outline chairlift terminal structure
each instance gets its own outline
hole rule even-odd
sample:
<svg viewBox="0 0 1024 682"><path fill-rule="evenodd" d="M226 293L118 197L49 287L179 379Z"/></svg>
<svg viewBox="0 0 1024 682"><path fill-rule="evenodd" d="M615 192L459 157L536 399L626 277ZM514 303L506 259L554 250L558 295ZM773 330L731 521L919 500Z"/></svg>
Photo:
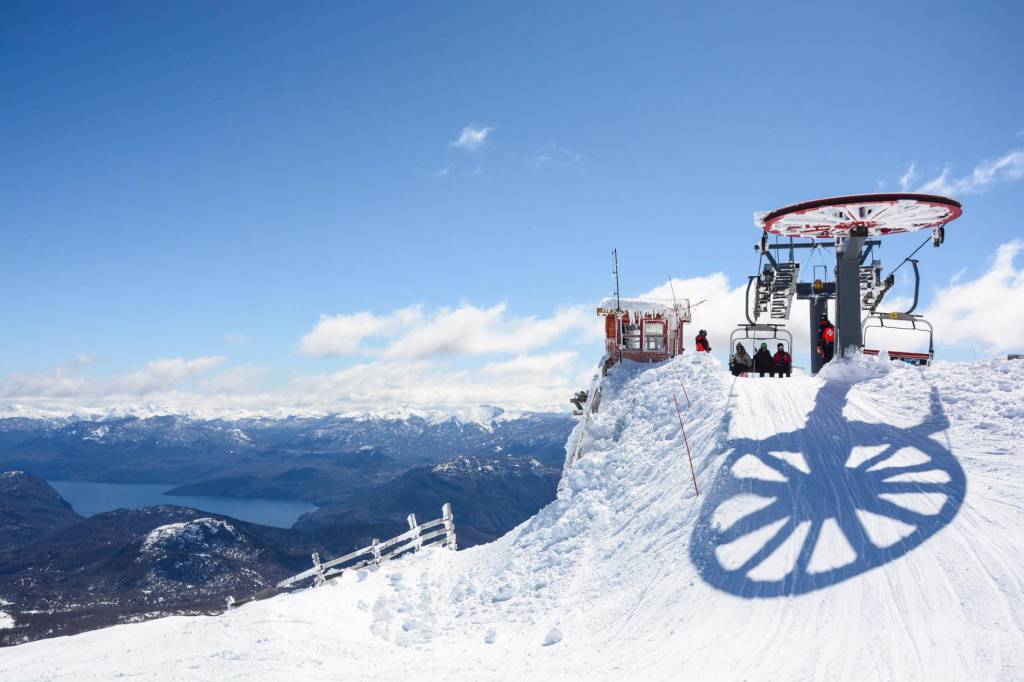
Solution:
<svg viewBox="0 0 1024 682"><path fill-rule="evenodd" d="M853 195L806 201L755 215L755 224L764 231L760 242L755 248L767 262L758 274L749 279L747 291L746 323L741 325L741 330L766 332L778 329L789 318L793 299L808 300L810 305L811 337L811 371L816 374L823 361L814 350L817 344L816 332L819 316L827 311L828 300L835 300L836 351L840 355L862 351L876 355L879 350L864 349L864 337L869 328L886 326L886 320L908 322L911 326L902 328L926 331L929 337L928 354L890 351L890 357L922 364L930 361L933 354L932 326L919 315L912 314L917 302L920 278L916 260L908 259L913 265L916 278L914 304L907 312L879 313L877 308L895 281L892 274L883 280L881 260L869 259L884 236L927 229L932 229L932 244L937 247L944 242L946 224L962 214L961 203L943 196L911 193L886 193ZM809 282L799 282L800 264L795 257L796 250L834 248L836 259L833 281L829 281L826 267L824 276ZM789 238L788 242L768 243L768 234ZM771 324L759 322L760 315L769 315ZM868 318L862 321L862 311L868 311ZM811 240L807 242L794 242L798 238ZM755 297L751 305L751 289Z"/></svg>

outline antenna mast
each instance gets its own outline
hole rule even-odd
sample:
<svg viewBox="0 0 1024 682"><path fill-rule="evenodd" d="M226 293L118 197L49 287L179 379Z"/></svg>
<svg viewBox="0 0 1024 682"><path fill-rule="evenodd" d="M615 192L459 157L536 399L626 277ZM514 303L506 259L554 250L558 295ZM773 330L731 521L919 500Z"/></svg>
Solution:
<svg viewBox="0 0 1024 682"><path fill-rule="evenodd" d="M621 313L619 274L617 255L617 249L613 249L614 268L613 273L615 277L616 308L616 313Z"/></svg>
<svg viewBox="0 0 1024 682"><path fill-rule="evenodd" d="M622 359L622 314L620 296L619 274L617 254L617 247L613 252L614 267L613 271L615 278L616 312L616 330L617 334L616 345L618 349L619 363Z"/></svg>

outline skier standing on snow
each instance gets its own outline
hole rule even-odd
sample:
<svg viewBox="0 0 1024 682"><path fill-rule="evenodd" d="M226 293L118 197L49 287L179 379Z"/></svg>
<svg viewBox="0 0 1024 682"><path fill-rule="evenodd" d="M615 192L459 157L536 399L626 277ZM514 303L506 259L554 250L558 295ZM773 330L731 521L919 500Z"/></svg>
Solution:
<svg viewBox="0 0 1024 682"><path fill-rule="evenodd" d="M817 350L822 359L822 363L826 364L833 358L835 347L836 334L834 325L828 319L826 314L822 313L820 317L818 333L818 345Z"/></svg>
<svg viewBox="0 0 1024 682"><path fill-rule="evenodd" d="M701 329L695 339L696 349L697 352L711 352L711 347L707 338L707 334L706 330Z"/></svg>
<svg viewBox="0 0 1024 682"><path fill-rule="evenodd" d="M760 377L764 377L766 372L771 373L773 377L773 362L772 355L769 350L766 343L761 343L760 348L754 356L754 369L758 372Z"/></svg>
<svg viewBox="0 0 1024 682"><path fill-rule="evenodd" d="M780 343L777 346L777 351L773 357L773 370L770 375L773 377L778 373L779 378L791 376L791 356L784 348L784 344Z"/></svg>

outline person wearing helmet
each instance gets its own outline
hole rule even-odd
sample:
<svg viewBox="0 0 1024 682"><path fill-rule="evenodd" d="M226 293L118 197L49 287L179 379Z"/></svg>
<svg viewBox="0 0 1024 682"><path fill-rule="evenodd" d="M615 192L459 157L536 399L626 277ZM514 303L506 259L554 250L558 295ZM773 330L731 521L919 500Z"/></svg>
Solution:
<svg viewBox="0 0 1024 682"><path fill-rule="evenodd" d="M765 373L773 373L773 364L772 355L768 348L767 343L762 342L757 352L754 356L754 370L759 373L759 377L764 377Z"/></svg>
<svg viewBox="0 0 1024 682"><path fill-rule="evenodd" d="M822 360L822 364L826 364L832 359L834 355L836 336L836 331L834 326L828 319L827 314L823 313L820 316L818 331L818 342L817 351Z"/></svg>
<svg viewBox="0 0 1024 682"><path fill-rule="evenodd" d="M711 352L711 347L707 337L707 330L701 329L695 339L696 352Z"/></svg>
<svg viewBox="0 0 1024 682"><path fill-rule="evenodd" d="M770 375L774 377L777 373L779 377L787 377L791 376L791 371L792 367L791 363L792 359L790 353L786 352L785 348L783 343L777 343L777 351L772 358L773 362L773 370Z"/></svg>

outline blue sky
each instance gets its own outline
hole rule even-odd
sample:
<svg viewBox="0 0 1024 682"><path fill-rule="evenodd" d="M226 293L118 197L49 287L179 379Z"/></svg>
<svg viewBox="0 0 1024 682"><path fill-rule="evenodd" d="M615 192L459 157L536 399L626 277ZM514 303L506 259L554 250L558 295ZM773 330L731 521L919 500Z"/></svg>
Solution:
<svg viewBox="0 0 1024 682"><path fill-rule="evenodd" d="M519 3L7 3L0 12L0 137L0 227L5 236L0 325L6 331L0 373L21 382L11 401L37 390L73 401L77 390L101 402L97 381L136 374L155 361L218 360L172 376L155 391L203 391L220 371L246 377L237 390L269 392L350 371L404 372L398 352L304 353L302 341L322 316L371 312L375 324L416 305L423 320L447 324L443 309L497 310L488 320L512 335L571 306L589 306L610 289L610 249L621 249L624 291L639 294L675 277L698 278L722 272L735 287L755 268L753 212L820 196L896 189L913 163L912 189L940 178L965 204L965 216L950 226L946 247L924 251L925 304L956 275L969 282L985 276L1000 246L1024 237L1019 211L1024 170L1023 6L1017 2L822 3ZM569 327L546 343L423 350L425 395L433 375L476 377L486 365L535 356L573 361L551 395L577 382L600 348L582 327ZM1001 346L958 338L942 351L953 360L1006 351ZM888 239L882 259L892 267L924 237L909 235ZM1009 295L1020 290L1018 257L1011 253L1006 286L977 290ZM467 128L480 144L455 145ZM396 341L382 328L378 345ZM1017 321L1004 334L1024 334Z"/></svg>

